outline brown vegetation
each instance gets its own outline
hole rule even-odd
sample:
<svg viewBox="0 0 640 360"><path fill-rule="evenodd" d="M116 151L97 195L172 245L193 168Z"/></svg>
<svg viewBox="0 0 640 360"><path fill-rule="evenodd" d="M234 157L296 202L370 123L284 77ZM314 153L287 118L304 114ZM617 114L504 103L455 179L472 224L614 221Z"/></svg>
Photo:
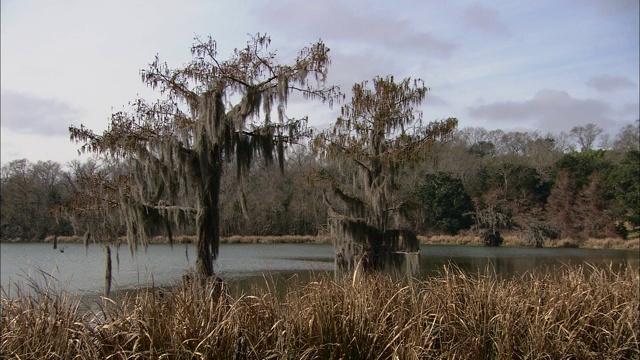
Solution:
<svg viewBox="0 0 640 360"><path fill-rule="evenodd" d="M502 279L490 271L472 276L456 269L445 268L439 276L405 286L380 276L372 276L355 283L350 280L336 282L324 277L303 285L291 280L285 293L275 293L271 282L247 295L233 297L220 292L218 284L205 287L184 284L162 292L156 289L129 294L117 302L104 298L98 311L82 312L79 299L49 288L33 287L28 291L16 289L2 293L1 358L138 358L319 359L359 358L376 359L500 359L581 358L626 359L639 357L639 275L636 269L619 270L578 267L567 268L555 273L533 272L511 279Z"/></svg>
<svg viewBox="0 0 640 360"><path fill-rule="evenodd" d="M546 243L544 247L559 248L579 248L602 249L636 250L640 249L640 238L625 240L618 238L606 238L604 239L590 239L580 242L570 239L560 239ZM230 236L221 238L221 243L225 244L238 243L270 244L277 243L306 243L327 244L331 243L331 239L327 236L295 236ZM473 235L438 235L436 236L418 236L421 245L481 245L479 238ZM513 235L505 235L502 246L525 246L524 242L520 237ZM83 243L83 238L78 236L58 236L58 243ZM178 236L174 238L174 243L195 243L195 236ZM169 244L168 237L157 236L150 239L150 243L155 244ZM53 237L47 237L44 241L53 243ZM21 242L21 239L11 239L6 242ZM126 242L124 238L120 241Z"/></svg>
<svg viewBox="0 0 640 360"><path fill-rule="evenodd" d="M582 241L578 241L568 238L545 242L545 247L554 248L577 248L600 249L636 250L640 249L640 238L625 240L618 238L608 238L600 239L592 238ZM426 245L481 245L479 238L477 236L465 235L447 236L449 235L438 235L429 237L419 236L420 243ZM520 237L513 235L506 235L502 246L527 246Z"/></svg>
<svg viewBox="0 0 640 360"><path fill-rule="evenodd" d="M264 244L287 243L315 243L317 244L330 243L330 238L326 236L295 235L279 236L243 236L233 235L235 236L221 237L220 242L224 244ZM58 236L58 243L82 243L84 237L76 236ZM196 242L196 236L183 235L174 237L173 242L179 244L192 243ZM169 244L169 239L164 236L156 236L149 239L149 244ZM53 243L53 237L47 237L44 241ZM121 243L127 243L124 237L119 239ZM21 242L18 239L12 242Z"/></svg>

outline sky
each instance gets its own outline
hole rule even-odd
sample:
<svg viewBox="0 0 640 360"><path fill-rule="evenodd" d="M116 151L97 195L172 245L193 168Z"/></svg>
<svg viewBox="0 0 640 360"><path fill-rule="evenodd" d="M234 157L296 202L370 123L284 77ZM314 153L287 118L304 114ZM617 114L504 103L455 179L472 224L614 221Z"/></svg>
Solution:
<svg viewBox="0 0 640 360"><path fill-rule="evenodd" d="M171 67L179 67L191 60L190 48L196 37L216 39L220 59L226 59L235 48L243 48L252 35L264 32L272 38L271 49L276 51L282 63L291 62L299 50L321 39L330 49L329 85L338 85L348 97L354 83L389 75L423 79L430 90L420 109L426 122L456 116L460 126L511 131L569 132L573 127L594 123L614 137L622 127L640 118L639 91L639 0L506 0L484 1L396 0L392 1L196 0L167 1L121 0L0 0L1 49L0 158L3 165L15 159L67 162L78 158L78 145L69 140L68 125L85 126L99 132L106 129L111 113L125 109L129 102L139 97L153 99L156 94L141 82L140 73L157 55ZM287 110L288 117L308 116L311 125L323 129L335 120L340 108L312 101L292 101Z"/></svg>

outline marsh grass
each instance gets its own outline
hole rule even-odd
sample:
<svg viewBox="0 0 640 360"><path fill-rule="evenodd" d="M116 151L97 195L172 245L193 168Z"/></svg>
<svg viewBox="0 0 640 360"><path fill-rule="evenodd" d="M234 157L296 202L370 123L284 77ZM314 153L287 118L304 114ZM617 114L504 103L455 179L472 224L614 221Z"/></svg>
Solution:
<svg viewBox="0 0 640 360"><path fill-rule="evenodd" d="M394 282L383 276L368 276L358 281L348 278L337 282L327 276L319 276L307 283L291 280L285 292L276 291L273 279L266 278L264 286L256 287L246 294L232 296L215 282L201 286L192 283L185 283L163 290L153 288L127 294L117 301L103 297L97 310L80 312L77 299L58 289L33 286L26 290L15 288L2 294L2 358L209 358L232 359L582 359L639 359L639 276L637 268L628 267L623 270L582 267L567 267L555 272L534 271L515 278L504 279L489 269L474 276L453 267L444 267L439 275L425 280L414 280L411 285Z"/></svg>
<svg viewBox="0 0 640 360"><path fill-rule="evenodd" d="M557 248L578 248L601 249L608 249L631 250L640 248L640 238L635 238L626 240L619 238L606 238L598 239L592 238L582 241L567 238L565 239L551 240L544 243L544 247ZM479 238L474 236L466 235L458 235L454 236L444 235L438 235L429 237L419 236L420 243L427 245L481 245ZM503 244L500 246L527 246L519 236L509 235L505 235Z"/></svg>
<svg viewBox="0 0 640 360"><path fill-rule="evenodd" d="M60 283L41 269L33 278L28 278L26 285L15 283L7 288L2 287L1 340L0 354L2 358L9 357L36 359L43 358L52 358L52 354L60 358L65 358L74 352L72 346L77 338L77 334L82 332L87 315L79 311L80 299L66 292Z"/></svg>
<svg viewBox="0 0 640 360"><path fill-rule="evenodd" d="M590 248L599 249L620 249L625 250L640 249L640 239L636 236L627 240L616 238L590 239L579 241L571 239L560 239L546 242L543 246L550 247ZM221 243L226 244L247 244L308 243L327 244L331 243L331 239L327 236L296 235L276 236L241 236L236 235L221 238ZM418 236L421 245L467 245L482 246L478 237L473 235L437 235L433 236ZM505 234L502 246L526 246L522 239L516 235ZM57 240L60 243L82 243L84 238L76 236L59 236ZM197 242L195 236L184 236L175 236L174 241L177 244ZM161 236L157 236L150 239L150 243L155 244L169 244L168 238ZM49 236L43 241L53 243L53 237ZM19 239L15 239L7 242L17 242L22 241ZM126 239L121 237L120 241L126 244Z"/></svg>
<svg viewBox="0 0 640 360"><path fill-rule="evenodd" d="M221 238L221 243L228 244L241 244L245 243L262 244L287 243L320 243L325 244L331 242L330 238L326 236L296 235L272 236L244 236L234 235ZM76 236L57 236L57 243L82 243L84 237ZM173 238L174 243L178 244L191 243L196 243L197 237L189 235L180 235ZM169 239L164 236L155 236L149 239L149 243L154 244L169 244ZM44 239L44 242L53 243L54 237L50 236ZM122 243L126 243L126 238L123 237L118 240ZM7 242L21 242L21 239L14 239Z"/></svg>

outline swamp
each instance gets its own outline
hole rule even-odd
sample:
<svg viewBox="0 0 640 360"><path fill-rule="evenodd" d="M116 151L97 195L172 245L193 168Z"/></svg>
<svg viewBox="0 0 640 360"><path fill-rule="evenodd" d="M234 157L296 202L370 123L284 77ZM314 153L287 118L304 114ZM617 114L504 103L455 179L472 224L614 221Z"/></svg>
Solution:
<svg viewBox="0 0 640 360"><path fill-rule="evenodd" d="M226 59L219 56L215 39L196 37L191 48L192 61L174 69L157 57L139 75L159 99L134 99L125 110L112 113L105 131L97 132L82 124L69 126L69 136L90 159L62 164L16 160L2 167L1 270L2 297L0 358L239 359L640 359L638 241L640 230L640 153L637 142L640 120L621 129L611 147L597 149L583 138L603 132L593 123L571 129L574 145L566 146L567 136L458 127L459 120L452 116L424 122L420 107L430 90L421 78L378 76L354 84L349 98L339 87L328 83L329 48L320 40L302 48L289 63L280 61L268 35L257 33ZM340 103L340 114L327 129L310 128L308 116L290 117L286 111L289 101L315 101L330 108ZM441 236L450 236L448 245L441 245Z"/></svg>

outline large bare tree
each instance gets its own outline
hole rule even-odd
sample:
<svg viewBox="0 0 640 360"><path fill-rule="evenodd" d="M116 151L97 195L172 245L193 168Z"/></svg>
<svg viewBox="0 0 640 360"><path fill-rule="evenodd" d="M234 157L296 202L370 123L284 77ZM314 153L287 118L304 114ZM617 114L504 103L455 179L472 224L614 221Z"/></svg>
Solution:
<svg viewBox="0 0 640 360"><path fill-rule="evenodd" d="M420 105L429 90L421 80L405 79L396 83L393 77L375 77L372 82L354 84L352 101L342 107L342 114L331 128L319 134L314 141L314 147L323 158L337 164L337 171L321 171L321 176L328 184L329 191L325 191L325 199L329 206L329 228L334 241L336 274L352 272L359 269L395 272L398 265L406 265L413 270L417 264L419 249L416 236L404 222L404 213L409 203L395 196L396 177L404 167L424 158L435 142L450 133L457 124L457 119L452 118L423 125L421 113L413 108Z"/></svg>
<svg viewBox="0 0 640 360"><path fill-rule="evenodd" d="M206 277L214 274L214 263L218 255L220 232L220 185L224 162L236 162L238 180L248 170L255 156L261 156L268 164L277 159L282 169L285 145L307 134L306 119L290 119L284 114L290 94L297 92L308 98L316 98L331 103L340 95L338 88L325 86L330 50L320 41L302 49L290 65L279 64L275 52L269 51L270 37L258 34L249 40L246 47L234 51L227 61L220 59L216 49L216 42L210 38L205 41L197 39L191 50L194 58L182 68L171 69L157 58L141 73L143 82L160 93L160 100L150 103L142 99L135 100L129 112L118 112L112 115L109 128L100 135L83 126L70 128L71 138L83 144L79 150L106 154L130 161L131 176L119 186L119 211L126 224L129 243L146 243L149 229L159 223L164 224L171 239L171 225L195 222L197 245L196 275ZM272 120L272 112L277 113L277 119Z"/></svg>
<svg viewBox="0 0 640 360"><path fill-rule="evenodd" d="M591 150L595 144L596 139L605 131L593 123L589 123L584 126L576 126L571 129L570 136L580 145L581 151Z"/></svg>
<svg viewBox="0 0 640 360"><path fill-rule="evenodd" d="M634 150L640 151L640 119L638 119L632 124L628 124L621 128L616 136L613 146L615 150L626 152Z"/></svg>

